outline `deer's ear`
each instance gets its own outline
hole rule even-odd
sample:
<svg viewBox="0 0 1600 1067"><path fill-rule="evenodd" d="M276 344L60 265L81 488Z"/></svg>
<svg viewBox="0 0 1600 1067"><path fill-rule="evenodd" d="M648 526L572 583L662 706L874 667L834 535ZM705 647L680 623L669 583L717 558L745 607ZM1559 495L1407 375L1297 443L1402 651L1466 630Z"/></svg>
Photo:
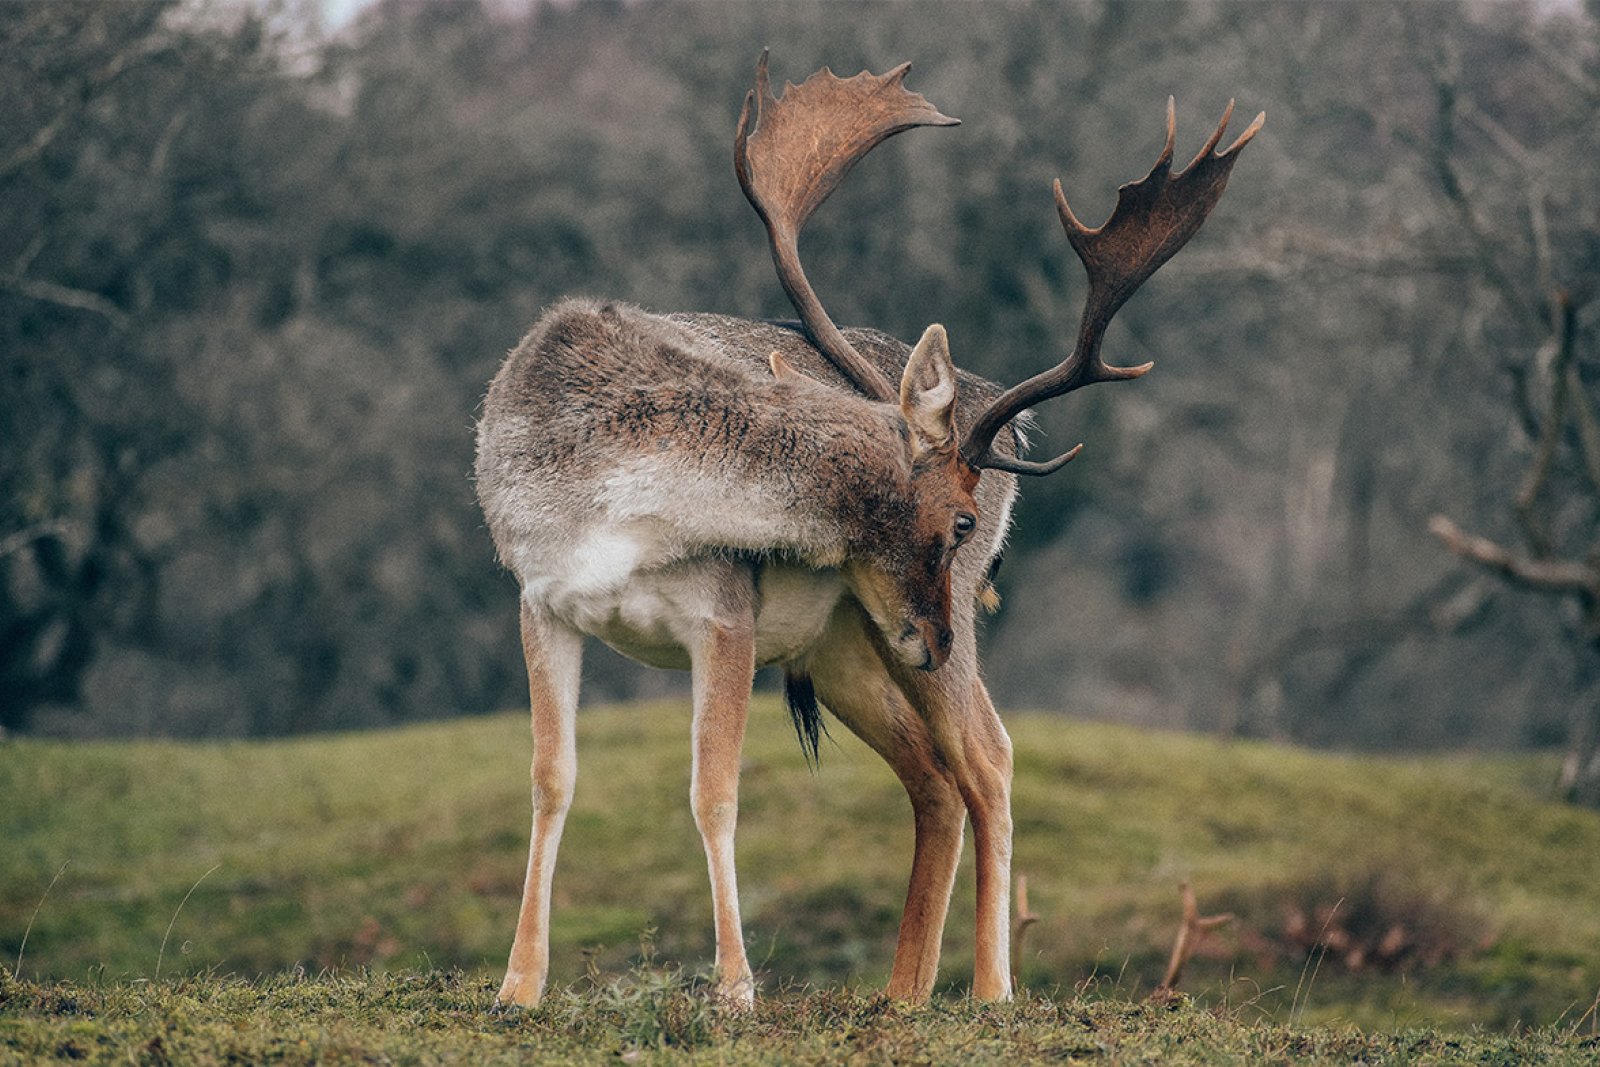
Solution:
<svg viewBox="0 0 1600 1067"><path fill-rule="evenodd" d="M954 415L956 399L956 379L954 366L950 357L945 329L938 323L928 327L909 357L900 386L900 405L919 452L950 448L954 443Z"/></svg>

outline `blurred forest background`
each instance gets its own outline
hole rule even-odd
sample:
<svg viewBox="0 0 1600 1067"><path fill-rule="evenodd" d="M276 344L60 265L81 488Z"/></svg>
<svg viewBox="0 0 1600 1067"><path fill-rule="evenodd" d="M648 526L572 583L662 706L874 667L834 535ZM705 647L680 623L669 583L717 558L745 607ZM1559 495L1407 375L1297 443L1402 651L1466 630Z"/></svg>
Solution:
<svg viewBox="0 0 1600 1067"><path fill-rule="evenodd" d="M1055 220L1048 186L1059 175L1080 216L1097 221L1160 151L1165 97L1178 97L1179 156L1194 152L1229 98L1270 117L1205 231L1122 312L1106 343L1113 361L1158 363L1139 384L1096 389L1041 412L1047 443L1088 445L1062 474L1025 484L984 661L999 702L1147 724L1349 747L1567 747L1569 786L1600 777L1594 754L1600 682L1594 551L1600 478L1600 2L1534 5L1087 2L1078 4L378 3L331 31L316 6L170 2L0 4L0 728L49 736L270 735L500 710L525 701L512 580L498 569L469 484L475 413L488 378L544 306L567 292L609 296L660 309L787 317L758 223L731 174L732 129L761 47L771 46L776 79L915 61L910 85L965 125L898 138L863 165L807 229L807 267L836 319L914 338L930 320L947 324L958 363L1012 381L1061 358L1077 322L1082 273ZM588 702L679 691L687 681L595 653L586 665Z"/></svg>

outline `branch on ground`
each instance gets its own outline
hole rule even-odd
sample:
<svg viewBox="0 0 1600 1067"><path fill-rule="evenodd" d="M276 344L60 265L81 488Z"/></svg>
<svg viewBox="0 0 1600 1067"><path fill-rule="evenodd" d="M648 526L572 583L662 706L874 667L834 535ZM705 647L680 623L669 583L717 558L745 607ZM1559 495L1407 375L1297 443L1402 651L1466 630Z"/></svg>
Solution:
<svg viewBox="0 0 1600 1067"><path fill-rule="evenodd" d="M1038 921L1039 916L1030 910L1028 899L1026 874L1018 874L1016 880L1016 911L1012 934L1011 956L1012 966L1012 986L1014 991L1020 987L1020 977L1022 952L1027 932Z"/></svg>
<svg viewBox="0 0 1600 1067"><path fill-rule="evenodd" d="M1183 908L1183 918L1164 977L1150 995L1150 1000L1161 1003L1173 1000L1178 996L1177 986L1184 966L1207 935L1213 930L1233 920L1234 914L1228 913L1206 916L1200 915L1195 894L1191 886L1186 882L1180 885Z"/></svg>

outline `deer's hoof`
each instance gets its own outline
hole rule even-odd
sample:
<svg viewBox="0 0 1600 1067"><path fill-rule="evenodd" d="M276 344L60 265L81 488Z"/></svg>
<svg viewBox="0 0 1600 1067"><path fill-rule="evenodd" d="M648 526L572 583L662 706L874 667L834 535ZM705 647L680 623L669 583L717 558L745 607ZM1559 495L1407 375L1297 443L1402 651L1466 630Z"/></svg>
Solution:
<svg viewBox="0 0 1600 1067"><path fill-rule="evenodd" d="M755 984L752 976L746 975L739 979L719 981L715 988L715 998L719 1006L729 1011L744 1012L753 1009L755 1001Z"/></svg>
<svg viewBox="0 0 1600 1067"><path fill-rule="evenodd" d="M516 1009L535 1008L539 1004L542 994L542 983L527 976L512 973L508 973L495 999L494 1010L497 1014L508 1013Z"/></svg>

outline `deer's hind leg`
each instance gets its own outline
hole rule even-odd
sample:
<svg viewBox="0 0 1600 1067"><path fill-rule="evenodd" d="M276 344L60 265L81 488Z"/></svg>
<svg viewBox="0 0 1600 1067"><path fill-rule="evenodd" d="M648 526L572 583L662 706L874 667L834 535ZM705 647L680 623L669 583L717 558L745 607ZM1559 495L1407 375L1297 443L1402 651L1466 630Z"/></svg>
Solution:
<svg viewBox="0 0 1600 1067"><path fill-rule="evenodd" d="M553 872L564 821L571 802L576 771L575 716L578 699L582 649L581 637L524 600L521 609L521 632L530 685L534 749L532 765L533 826L521 908L506 975L496 1002L531 1007L539 1002L547 979L549 959L549 916Z"/></svg>
<svg viewBox="0 0 1600 1067"><path fill-rule="evenodd" d="M690 645L694 710L693 715L692 809L705 848L711 884L716 940L717 994L730 1003L748 1007L754 1000L754 981L745 953L735 871L735 840L741 755L755 668L755 587L750 570L731 564L721 571L710 608L695 626Z"/></svg>

